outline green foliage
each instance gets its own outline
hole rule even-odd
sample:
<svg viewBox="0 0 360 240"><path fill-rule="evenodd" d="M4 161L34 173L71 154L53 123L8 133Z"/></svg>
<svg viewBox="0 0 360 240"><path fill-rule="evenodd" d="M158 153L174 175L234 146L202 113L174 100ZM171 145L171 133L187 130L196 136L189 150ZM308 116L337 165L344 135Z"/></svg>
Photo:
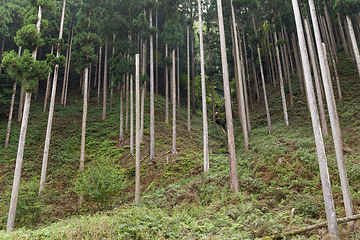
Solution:
<svg viewBox="0 0 360 240"><path fill-rule="evenodd" d="M359 12L360 2L359 0L335 0L334 8L335 12L339 13L342 15L348 15Z"/></svg>
<svg viewBox="0 0 360 240"><path fill-rule="evenodd" d="M276 43L277 46L281 46L287 44L288 40L287 42L287 39L278 39L278 41Z"/></svg>
<svg viewBox="0 0 360 240"><path fill-rule="evenodd" d="M316 219L320 217L321 216L324 209L324 208L323 204L321 204L313 197L309 196L305 196L302 198L297 200L297 202L295 206L297 212L306 217L316 218Z"/></svg>
<svg viewBox="0 0 360 240"><path fill-rule="evenodd" d="M23 48L24 49L28 49L32 51L36 48L40 46L43 46L45 43L43 39L41 39L41 35L36 28L36 24L30 24L23 26L17 33L15 38L14 39L17 45L18 46Z"/></svg>
<svg viewBox="0 0 360 240"><path fill-rule="evenodd" d="M83 196L88 197L92 200L100 204L107 209L110 202L111 198L117 195L121 189L125 188L125 177L124 175L125 171L120 168L115 167L115 162L109 158L102 157L98 159L93 161L92 161L86 169L81 172L76 183L76 188L79 195Z"/></svg>
<svg viewBox="0 0 360 240"><path fill-rule="evenodd" d="M36 87L37 80L41 80L46 79L48 74L51 70L51 69L47 61L35 61L28 49L25 49L20 57L18 57L18 54L13 51L4 53L3 61L2 62L2 66L7 69L8 73L12 78L17 80L24 86L26 92L34 92Z"/></svg>

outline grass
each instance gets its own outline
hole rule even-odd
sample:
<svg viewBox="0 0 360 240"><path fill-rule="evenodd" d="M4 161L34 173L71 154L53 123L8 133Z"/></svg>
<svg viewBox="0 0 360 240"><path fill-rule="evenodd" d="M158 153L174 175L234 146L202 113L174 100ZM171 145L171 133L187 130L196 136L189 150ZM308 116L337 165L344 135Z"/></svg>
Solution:
<svg viewBox="0 0 360 240"><path fill-rule="evenodd" d="M250 116L252 127L249 151L245 153L240 123L234 119L234 124L240 192L235 194L230 190L227 148L227 138L221 126L212 126L209 120L209 146L212 150L210 157L210 172L202 174L202 124L201 113L192 117L192 131L188 132L185 120L186 108L181 110L182 118L177 125L177 144L179 155L172 156L169 151L172 145L172 125L164 123L164 113L165 99L161 96L156 96L156 159L150 163L146 157L149 150L149 125L148 112L145 118L144 141L141 147L141 204L134 205L134 157L129 154L128 134L124 143L118 143L118 118L119 106L115 105L105 120L101 120L101 107L92 102L88 113L85 166L103 156L110 158L124 170L128 186L111 198L110 210L105 212L89 197L85 198L83 206L77 209L77 195L75 188L78 172L82 103L72 101L69 107L59 108L55 115L46 189L43 201L35 200L42 156L42 147L45 131L47 115L41 111L41 101L33 103L27 138L20 195L22 218L18 216L16 222L17 230L10 235L0 230L0 238L19 239L70 239L74 238L95 239L131 239L254 239L325 221L325 214L316 151L309 113L307 109L305 96L301 95L296 76L292 76L295 107L288 107L290 126L284 126L279 89L269 84L267 89L268 93L273 132L268 134L265 110L262 102L255 104ZM351 66L343 55L339 54L339 68L343 97L343 102L336 98L344 145L344 153L355 213L360 211L360 129L358 100L360 85L355 66ZM0 229L5 227L15 159L19 126L14 124L9 148L0 152L0 177L1 181L0 214ZM330 134L324 140L337 217L345 216L334 148ZM360 239L359 234L350 232L349 227L343 224L339 226L342 239ZM290 239L318 239L327 235L321 231L312 231ZM0 122L3 130L6 122ZM5 133L0 132L1 140ZM147 100L145 109L149 109ZM295 208L295 214L290 214Z"/></svg>

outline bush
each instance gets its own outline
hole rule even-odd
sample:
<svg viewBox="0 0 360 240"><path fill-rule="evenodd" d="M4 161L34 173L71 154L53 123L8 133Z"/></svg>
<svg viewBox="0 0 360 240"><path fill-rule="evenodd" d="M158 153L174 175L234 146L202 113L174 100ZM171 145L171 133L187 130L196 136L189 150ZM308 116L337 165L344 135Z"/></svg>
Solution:
<svg viewBox="0 0 360 240"><path fill-rule="evenodd" d="M100 159L92 161L87 168L80 175L76 183L76 188L79 195L91 198L91 199L100 204L106 209L107 209L111 199L114 196L122 189L126 186L125 176L125 172L122 168L117 168L115 163L112 159L108 158L101 157Z"/></svg>

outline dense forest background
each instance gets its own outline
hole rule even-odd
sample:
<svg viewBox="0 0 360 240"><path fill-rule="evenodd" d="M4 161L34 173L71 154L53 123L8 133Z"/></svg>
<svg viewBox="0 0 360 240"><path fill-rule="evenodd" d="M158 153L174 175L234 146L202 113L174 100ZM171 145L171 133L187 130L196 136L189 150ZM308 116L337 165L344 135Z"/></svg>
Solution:
<svg viewBox="0 0 360 240"><path fill-rule="evenodd" d="M174 0L164 1L77 1L9 0L0 2L0 42L2 63L0 69L0 142L4 147L0 152L0 238L48 238L201 239L252 239L270 236L275 239L287 236L292 239L358 239L359 198L360 184L359 112L360 60L358 45L360 34L359 0L312 1L264 1L248 0L191 2Z"/></svg>

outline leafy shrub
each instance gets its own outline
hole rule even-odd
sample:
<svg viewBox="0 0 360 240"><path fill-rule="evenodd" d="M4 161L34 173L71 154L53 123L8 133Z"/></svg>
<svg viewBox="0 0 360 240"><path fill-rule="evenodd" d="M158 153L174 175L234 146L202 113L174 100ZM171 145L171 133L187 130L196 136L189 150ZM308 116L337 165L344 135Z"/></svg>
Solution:
<svg viewBox="0 0 360 240"><path fill-rule="evenodd" d="M76 187L78 194L90 198L96 202L102 205L107 209L110 201L113 196L114 196L122 189L126 186L125 176L125 172L122 168L117 168L113 159L101 157L100 159L92 161L88 167L80 174L76 183Z"/></svg>
<svg viewBox="0 0 360 240"><path fill-rule="evenodd" d="M305 217L318 218L320 217L323 209L324 209L323 205L318 202L315 198L308 196L305 197L297 200L296 205L295 203L296 212L299 213Z"/></svg>

